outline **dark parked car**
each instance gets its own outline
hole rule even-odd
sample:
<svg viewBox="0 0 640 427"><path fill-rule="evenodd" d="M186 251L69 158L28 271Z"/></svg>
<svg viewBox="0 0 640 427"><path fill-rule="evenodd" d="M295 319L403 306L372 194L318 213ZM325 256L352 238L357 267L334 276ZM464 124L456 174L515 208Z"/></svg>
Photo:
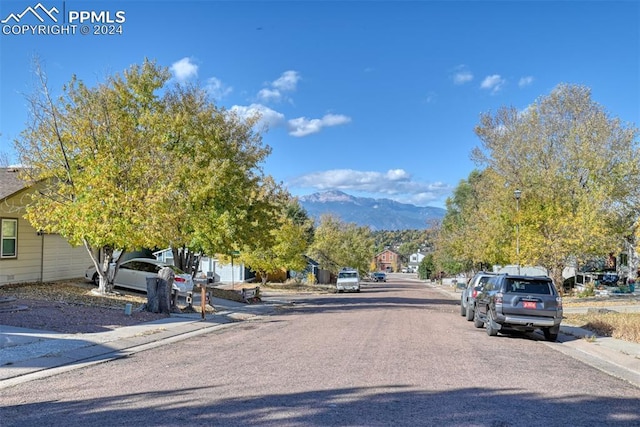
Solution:
<svg viewBox="0 0 640 427"><path fill-rule="evenodd" d="M372 274L372 279L377 282L386 282L386 274L383 272L375 272L373 273Z"/></svg>
<svg viewBox="0 0 640 427"><path fill-rule="evenodd" d="M499 332L518 331L530 332L536 329L541 329L546 340L555 341L558 335L563 314L562 300L551 278L544 276L518 276L503 274L490 278L476 297L476 306L474 324L477 328L486 327L487 335L494 336Z"/></svg>
<svg viewBox="0 0 640 427"><path fill-rule="evenodd" d="M474 319L476 299L477 294L481 291L485 283L492 277L496 276L496 273L486 272L477 272L467 284L461 295L461 301L460 312L461 316L466 316L467 321L471 321Z"/></svg>

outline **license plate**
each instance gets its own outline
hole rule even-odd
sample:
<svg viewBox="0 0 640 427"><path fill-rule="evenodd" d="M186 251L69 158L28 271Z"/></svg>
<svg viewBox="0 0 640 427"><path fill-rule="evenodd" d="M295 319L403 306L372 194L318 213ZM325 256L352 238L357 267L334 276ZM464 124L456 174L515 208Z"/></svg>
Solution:
<svg viewBox="0 0 640 427"><path fill-rule="evenodd" d="M526 309L536 309L537 305L536 306L536 302L526 301L523 302L523 307Z"/></svg>

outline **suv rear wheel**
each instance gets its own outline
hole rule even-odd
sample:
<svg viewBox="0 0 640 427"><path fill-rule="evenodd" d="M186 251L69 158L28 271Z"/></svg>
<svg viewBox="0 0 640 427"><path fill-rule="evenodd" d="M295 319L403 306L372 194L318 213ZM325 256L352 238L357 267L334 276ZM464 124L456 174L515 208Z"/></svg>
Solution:
<svg viewBox="0 0 640 427"><path fill-rule="evenodd" d="M477 310L474 310L474 326L477 328L482 328L484 325L484 321L482 321L479 317Z"/></svg>
<svg viewBox="0 0 640 427"><path fill-rule="evenodd" d="M466 308L466 319L467 321L471 321L474 319L475 311L475 310L471 303L468 303L467 307Z"/></svg>
<svg viewBox="0 0 640 427"><path fill-rule="evenodd" d="M554 342L556 341L558 337L558 333L552 333L550 330L550 328L543 328L543 332L544 336L547 341Z"/></svg>
<svg viewBox="0 0 640 427"><path fill-rule="evenodd" d="M498 334L498 330L493 327L494 320L493 322L494 317L490 309L489 311L488 309L486 327L486 331L489 336L495 336Z"/></svg>

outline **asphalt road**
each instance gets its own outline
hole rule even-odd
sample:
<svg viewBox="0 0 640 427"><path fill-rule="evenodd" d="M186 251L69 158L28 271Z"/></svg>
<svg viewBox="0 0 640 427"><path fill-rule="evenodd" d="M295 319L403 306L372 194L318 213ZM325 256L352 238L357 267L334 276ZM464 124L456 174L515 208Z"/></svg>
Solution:
<svg viewBox="0 0 640 427"><path fill-rule="evenodd" d="M128 358L76 370L2 390L0 402L0 426L20 425L47 425L262 426L539 426L611 426L640 425L640 389L562 354L536 334L490 337L459 315L459 303L420 283L403 282L393 278L387 283L366 283L361 293L296 296L294 305L282 309L276 314L240 323L183 341L137 353Z"/></svg>

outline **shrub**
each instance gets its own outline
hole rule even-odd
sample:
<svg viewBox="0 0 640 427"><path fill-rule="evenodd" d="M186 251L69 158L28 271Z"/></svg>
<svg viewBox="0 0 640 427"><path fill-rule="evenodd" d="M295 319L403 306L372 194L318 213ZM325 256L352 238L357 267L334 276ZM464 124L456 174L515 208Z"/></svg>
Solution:
<svg viewBox="0 0 640 427"><path fill-rule="evenodd" d="M583 291L580 292L576 295L581 298L595 296L595 288L593 284L588 284Z"/></svg>

